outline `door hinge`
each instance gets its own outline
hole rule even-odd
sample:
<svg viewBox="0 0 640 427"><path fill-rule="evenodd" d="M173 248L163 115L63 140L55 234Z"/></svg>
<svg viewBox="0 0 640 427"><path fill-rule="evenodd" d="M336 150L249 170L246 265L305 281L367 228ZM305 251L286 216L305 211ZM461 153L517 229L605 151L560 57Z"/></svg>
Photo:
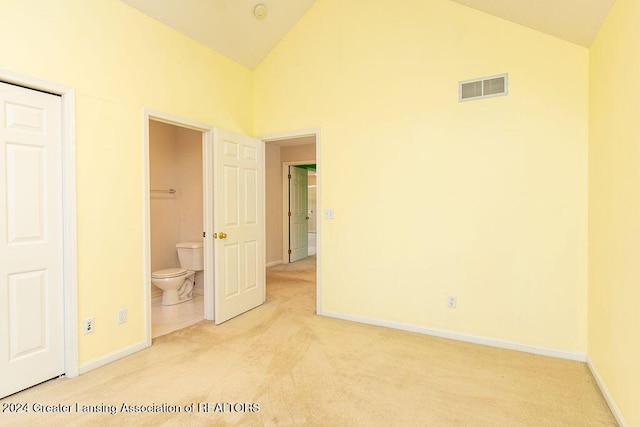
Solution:
<svg viewBox="0 0 640 427"><path fill-rule="evenodd" d="M292 213L290 212L288 212L288 216L291 217L292 215Z"/></svg>
<svg viewBox="0 0 640 427"><path fill-rule="evenodd" d="M292 251L290 248L288 251L289 256L290 254L291 256Z"/></svg>
<svg viewBox="0 0 640 427"><path fill-rule="evenodd" d="M288 179L291 179L292 177L292 175L290 174L288 174Z"/></svg>
<svg viewBox="0 0 640 427"><path fill-rule="evenodd" d="M203 232L203 238L207 237L206 236L206 232Z"/></svg>

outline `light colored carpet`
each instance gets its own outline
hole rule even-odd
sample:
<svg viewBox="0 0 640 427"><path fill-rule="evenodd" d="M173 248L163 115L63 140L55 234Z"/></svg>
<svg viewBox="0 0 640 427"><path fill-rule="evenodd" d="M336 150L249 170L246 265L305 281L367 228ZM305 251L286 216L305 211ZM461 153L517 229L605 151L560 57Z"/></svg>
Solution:
<svg viewBox="0 0 640 427"><path fill-rule="evenodd" d="M184 425L387 426L592 426L615 425L615 421L585 364L354 323L315 315L315 257L297 263L272 267L268 271L267 303L220 326L204 321L156 339L150 348L76 378L54 380L4 399L0 403L72 404L72 414L38 413L0 414L0 425L119 425L180 426ZM123 403L134 405L195 405L195 413L121 413ZM76 405L115 405L118 413L75 413ZM210 403L209 410L222 409L226 412L197 412L199 403ZM229 403L247 403L234 407L245 411L229 412Z"/></svg>

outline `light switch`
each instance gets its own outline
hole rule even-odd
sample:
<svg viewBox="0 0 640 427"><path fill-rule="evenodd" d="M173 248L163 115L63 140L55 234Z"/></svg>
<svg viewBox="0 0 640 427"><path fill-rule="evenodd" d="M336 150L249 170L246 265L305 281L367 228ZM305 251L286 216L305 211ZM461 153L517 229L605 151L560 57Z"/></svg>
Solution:
<svg viewBox="0 0 640 427"><path fill-rule="evenodd" d="M327 219L334 219L334 209L332 208L325 208L324 211L324 218Z"/></svg>

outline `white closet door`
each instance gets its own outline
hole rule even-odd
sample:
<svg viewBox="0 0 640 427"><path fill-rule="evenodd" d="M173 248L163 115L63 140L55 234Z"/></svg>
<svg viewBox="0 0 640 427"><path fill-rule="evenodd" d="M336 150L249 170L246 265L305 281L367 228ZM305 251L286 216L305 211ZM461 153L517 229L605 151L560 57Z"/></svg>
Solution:
<svg viewBox="0 0 640 427"><path fill-rule="evenodd" d="M0 398L60 375L64 372L64 344L62 194L61 97L7 84L0 83L0 314L0 379Z"/></svg>

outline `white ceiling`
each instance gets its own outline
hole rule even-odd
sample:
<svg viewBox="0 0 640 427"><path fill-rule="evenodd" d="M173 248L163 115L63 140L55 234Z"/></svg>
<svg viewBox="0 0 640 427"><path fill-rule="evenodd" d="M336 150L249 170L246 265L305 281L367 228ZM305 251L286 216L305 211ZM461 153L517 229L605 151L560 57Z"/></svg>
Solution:
<svg viewBox="0 0 640 427"><path fill-rule="evenodd" d="M316 0L120 0L125 3L250 69L254 69L268 54L303 15ZM253 11L257 4L267 5L267 16L260 21L255 17Z"/></svg>
<svg viewBox="0 0 640 427"><path fill-rule="evenodd" d="M250 69L254 69L306 12L316 0L120 0ZM451 0L459 3L585 47L589 46L603 22L615 0ZM268 7L267 17L259 21L253 14L255 6L261 3Z"/></svg>

